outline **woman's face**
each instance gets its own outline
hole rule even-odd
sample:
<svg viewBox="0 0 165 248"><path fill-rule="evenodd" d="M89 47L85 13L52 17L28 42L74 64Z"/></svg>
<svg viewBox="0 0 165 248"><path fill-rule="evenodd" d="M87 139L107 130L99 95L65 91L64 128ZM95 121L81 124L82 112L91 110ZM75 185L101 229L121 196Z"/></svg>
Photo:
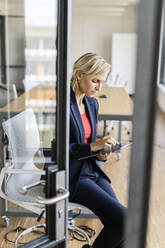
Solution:
<svg viewBox="0 0 165 248"><path fill-rule="evenodd" d="M77 74L77 78L79 82L78 85L78 89L80 93L84 94L89 97L94 97L101 89L103 85L107 78L108 74L108 72L104 72L100 74L93 76L89 76L84 74L79 71Z"/></svg>

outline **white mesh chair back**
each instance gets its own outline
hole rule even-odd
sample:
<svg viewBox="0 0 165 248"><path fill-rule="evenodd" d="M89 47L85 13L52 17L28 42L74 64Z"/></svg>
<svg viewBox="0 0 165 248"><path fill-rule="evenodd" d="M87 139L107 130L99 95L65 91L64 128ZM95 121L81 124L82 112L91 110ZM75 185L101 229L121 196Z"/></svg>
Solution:
<svg viewBox="0 0 165 248"><path fill-rule="evenodd" d="M13 168L22 170L26 170L41 171L34 164L33 159L34 161L34 155L40 147L40 138L38 128L36 121L35 116L32 109L28 109L21 113L20 113L13 117L2 123L3 128L8 137L9 145L13 164ZM27 185L40 181L40 175L33 174L33 173L25 174L11 174L6 183L5 190L7 195L16 200L34 201L37 195L41 195L38 191L39 189L36 188L28 191L28 194L25 200L25 196L19 193L20 188Z"/></svg>
<svg viewBox="0 0 165 248"><path fill-rule="evenodd" d="M33 161L33 157L37 150L39 149L40 145L40 138L38 128L36 121L35 116L32 109L28 109L21 113L20 113L13 117L2 123L3 128L8 137L12 158L14 165L15 168L20 169L25 169L25 167L24 163L29 161ZM34 164L30 166L34 167ZM30 167L27 165L29 170Z"/></svg>

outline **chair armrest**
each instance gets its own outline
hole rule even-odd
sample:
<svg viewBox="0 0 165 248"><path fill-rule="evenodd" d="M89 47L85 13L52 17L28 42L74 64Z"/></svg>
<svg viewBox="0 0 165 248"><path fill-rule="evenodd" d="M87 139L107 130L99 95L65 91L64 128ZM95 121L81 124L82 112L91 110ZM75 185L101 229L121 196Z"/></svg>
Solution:
<svg viewBox="0 0 165 248"><path fill-rule="evenodd" d="M34 183L27 185L24 186L19 189L19 191L20 193L25 195L29 189L31 189L37 186L41 185L45 186L45 181L43 180L39 181L38 181Z"/></svg>
<svg viewBox="0 0 165 248"><path fill-rule="evenodd" d="M13 173L14 173L14 172L16 169L7 168L11 166L5 166L7 167L3 167L0 173L0 197L9 201L11 201L16 204L18 204L18 203L22 205L22 206L27 205L38 207L38 205L41 209L43 207L43 203L42 205L37 203L38 202L28 202L16 200L14 200L7 196L4 192L2 188L2 185L6 174L8 174L8 172ZM27 173L32 172L34 175L34 170L33 170L30 172L31 171L27 170L17 170L17 172L22 171L24 173L26 172ZM42 172L45 173L45 171ZM37 173L38 175L38 170Z"/></svg>
<svg viewBox="0 0 165 248"><path fill-rule="evenodd" d="M18 169L6 168L5 173L10 174L31 174L40 175L44 175L47 173L43 170L26 170Z"/></svg>

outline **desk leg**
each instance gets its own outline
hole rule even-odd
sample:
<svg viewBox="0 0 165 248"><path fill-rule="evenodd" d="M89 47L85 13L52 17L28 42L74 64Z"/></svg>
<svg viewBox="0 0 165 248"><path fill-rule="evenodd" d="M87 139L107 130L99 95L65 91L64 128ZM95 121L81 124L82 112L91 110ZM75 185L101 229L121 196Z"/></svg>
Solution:
<svg viewBox="0 0 165 248"><path fill-rule="evenodd" d="M104 125L103 134L103 138L105 136L106 130L106 120L104 120Z"/></svg>
<svg viewBox="0 0 165 248"><path fill-rule="evenodd" d="M118 121L118 140L120 143L121 139L121 131L122 125L122 121ZM120 151L118 151L117 154L117 160L120 160Z"/></svg>

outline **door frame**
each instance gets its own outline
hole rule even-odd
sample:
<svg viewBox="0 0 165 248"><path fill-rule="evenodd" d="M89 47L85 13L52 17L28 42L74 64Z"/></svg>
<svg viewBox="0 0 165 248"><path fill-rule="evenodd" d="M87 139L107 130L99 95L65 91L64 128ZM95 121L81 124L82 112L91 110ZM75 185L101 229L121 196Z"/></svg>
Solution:
<svg viewBox="0 0 165 248"><path fill-rule="evenodd" d="M153 141L155 116L157 81L158 70L159 52L161 28L161 22L163 6L163 0L144 0L139 2L138 31L138 41L136 75L135 96L134 105L133 128L133 143L131 153L129 188L128 210L125 231L125 247L130 248L144 248L146 243L148 214L152 167Z"/></svg>
<svg viewBox="0 0 165 248"><path fill-rule="evenodd" d="M57 191L57 187L56 182L58 176L58 172L64 171L65 177L64 179L65 189L68 189L69 157L69 123L70 89L68 67L69 62L70 38L71 16L71 12L72 0L57 0L57 36L56 43L57 49L56 72L57 76L56 97L57 106L56 109L56 129L55 133L56 141L56 148L55 155L56 159L55 163L50 166L47 166L46 174L47 188L46 197L50 198L55 196ZM64 220L63 224L65 225L64 229L64 233L63 237L59 238L57 234L56 222L58 221L57 213L58 209L57 204L51 205L46 207L46 235L36 239L24 245L20 246L22 248L52 248L54 247L63 248L67 247L68 227L67 223L68 217L68 211L67 204L68 200L66 199L64 202Z"/></svg>

